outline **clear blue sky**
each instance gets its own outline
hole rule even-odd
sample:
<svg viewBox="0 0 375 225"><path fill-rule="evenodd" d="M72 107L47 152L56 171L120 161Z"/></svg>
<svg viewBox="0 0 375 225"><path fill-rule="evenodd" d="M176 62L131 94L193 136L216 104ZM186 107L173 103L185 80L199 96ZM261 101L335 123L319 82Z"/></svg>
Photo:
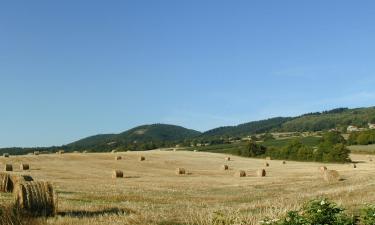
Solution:
<svg viewBox="0 0 375 225"><path fill-rule="evenodd" d="M1 1L0 6L0 147L11 146L44 146L65 144L93 134L121 132L134 126L149 123L171 123L202 131L224 125L230 125L277 116L292 116L308 112L325 110L337 107L375 106L375 1L317 0L313 1L289 0L251 1L194 0L184 1L168 0L98 1L90 0L38 1L24 0L20 1Z"/></svg>

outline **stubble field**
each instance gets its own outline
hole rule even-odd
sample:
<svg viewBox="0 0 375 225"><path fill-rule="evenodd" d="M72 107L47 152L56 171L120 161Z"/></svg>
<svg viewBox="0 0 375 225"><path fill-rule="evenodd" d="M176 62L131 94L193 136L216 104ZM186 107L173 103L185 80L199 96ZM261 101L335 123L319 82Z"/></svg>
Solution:
<svg viewBox="0 0 375 225"><path fill-rule="evenodd" d="M111 224L208 225L217 217L235 221L239 224L257 224L264 216L277 217L290 210L299 208L305 201L320 197L327 197L346 207L349 211L356 210L365 203L375 203L375 181L374 177L375 163L369 161L367 155L351 155L352 160L358 161L356 170L348 164L329 164L287 161L285 165L279 160L268 161L271 166L264 168L265 159L254 159L231 156L231 161L224 161L226 156L222 154L185 151L165 151L156 150L145 152L103 153L82 153L56 154L33 156L14 156L0 159L1 164L12 163L15 169L14 174L29 174L36 180L50 181L58 194L58 216L46 220L40 219L41 224L56 224L60 225L75 224L86 225ZM323 165L338 171L343 179L339 182L327 183L323 180L318 168ZM12 194L0 193L0 204L12 202ZM125 178L113 179L111 176L114 169L123 170ZM31 170L26 172L18 171L21 162L30 164ZM265 168L267 172L267 177L256 177L256 169ZM246 170L247 176L242 178L233 176L237 170ZM176 175L175 171L179 166L187 170L187 175ZM146 161L137 161L140 155L146 156ZM225 163L230 167L227 171L220 169ZM122 156L121 160L115 160L115 156Z"/></svg>

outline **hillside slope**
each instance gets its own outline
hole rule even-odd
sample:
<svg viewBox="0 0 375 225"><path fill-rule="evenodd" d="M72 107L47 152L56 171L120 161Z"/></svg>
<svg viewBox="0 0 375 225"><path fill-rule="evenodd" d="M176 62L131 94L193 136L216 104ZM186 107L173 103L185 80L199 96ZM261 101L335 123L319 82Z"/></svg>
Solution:
<svg viewBox="0 0 375 225"><path fill-rule="evenodd" d="M155 147L171 146L173 144L181 142L187 139L195 137L201 134L199 131L188 129L180 126L163 124L154 124L150 125L144 125L133 128L127 131L123 132L119 134L109 134L97 135L86 138L80 140L67 145L69 147L77 150L85 148L96 149L110 149L120 147L131 149L151 149ZM148 145L150 146L143 146Z"/></svg>

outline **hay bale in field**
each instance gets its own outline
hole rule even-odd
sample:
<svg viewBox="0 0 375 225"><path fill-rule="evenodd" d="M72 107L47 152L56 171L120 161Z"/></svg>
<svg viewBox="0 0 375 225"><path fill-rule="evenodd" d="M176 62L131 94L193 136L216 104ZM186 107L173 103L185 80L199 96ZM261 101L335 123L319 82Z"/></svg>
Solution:
<svg viewBox="0 0 375 225"><path fill-rule="evenodd" d="M184 168L177 168L176 170L176 174L179 175L186 174L186 172Z"/></svg>
<svg viewBox="0 0 375 225"><path fill-rule="evenodd" d="M56 153L60 154L64 154L66 152L64 150L60 150Z"/></svg>
<svg viewBox="0 0 375 225"><path fill-rule="evenodd" d="M240 170L236 172L234 176L239 177L246 177L246 172L244 170Z"/></svg>
<svg viewBox="0 0 375 225"><path fill-rule="evenodd" d="M9 158L7 157L9 157L9 153L3 153L3 157Z"/></svg>
<svg viewBox="0 0 375 225"><path fill-rule="evenodd" d="M225 159L226 161L230 161L232 159L230 157L226 157Z"/></svg>
<svg viewBox="0 0 375 225"><path fill-rule="evenodd" d="M4 166L5 171L13 171L13 167L12 164L5 164L5 168Z"/></svg>
<svg viewBox="0 0 375 225"><path fill-rule="evenodd" d="M14 186L21 182L24 182L33 181L33 179L31 176L27 175L11 175L7 173L0 173L0 192L13 192Z"/></svg>
<svg viewBox="0 0 375 225"><path fill-rule="evenodd" d="M222 165L221 168L223 170L228 170L229 168L229 166L227 165Z"/></svg>
<svg viewBox="0 0 375 225"><path fill-rule="evenodd" d="M121 156L117 156L116 155L115 160L121 160L123 158Z"/></svg>
<svg viewBox="0 0 375 225"><path fill-rule="evenodd" d="M260 177L265 177L266 175L266 170L264 169L261 169L257 170L257 176Z"/></svg>
<svg viewBox="0 0 375 225"><path fill-rule="evenodd" d="M327 171L327 167L325 166L323 166L319 168L319 170L321 173L325 173L323 172Z"/></svg>
<svg viewBox="0 0 375 225"><path fill-rule="evenodd" d="M269 167L269 163L267 162L265 162L264 165L265 167Z"/></svg>
<svg viewBox="0 0 375 225"><path fill-rule="evenodd" d="M266 157L266 160L271 160L271 157Z"/></svg>
<svg viewBox="0 0 375 225"><path fill-rule="evenodd" d="M282 164L286 164L286 161L282 161Z"/></svg>
<svg viewBox="0 0 375 225"><path fill-rule="evenodd" d="M117 153L117 150L112 150L111 153Z"/></svg>
<svg viewBox="0 0 375 225"><path fill-rule="evenodd" d="M112 173L112 178L123 178L123 171L119 170L114 170Z"/></svg>
<svg viewBox="0 0 375 225"><path fill-rule="evenodd" d="M34 151L33 154L35 155L39 155L41 153L38 151Z"/></svg>
<svg viewBox="0 0 375 225"><path fill-rule="evenodd" d="M139 161L145 161L145 157L144 156L140 156L139 159Z"/></svg>
<svg viewBox="0 0 375 225"><path fill-rule="evenodd" d="M197 152L197 150L194 150L194 152Z"/></svg>
<svg viewBox="0 0 375 225"><path fill-rule="evenodd" d="M27 164L21 163L20 166L20 170L29 170L30 168L29 164Z"/></svg>
<svg viewBox="0 0 375 225"><path fill-rule="evenodd" d="M33 216L55 216L57 209L57 198L51 184L47 182L23 182L16 185L14 191L15 200L16 206L20 209L29 214Z"/></svg>
<svg viewBox="0 0 375 225"><path fill-rule="evenodd" d="M333 170L325 170L323 174L323 179L327 182L333 182L338 181L340 180L340 176L338 172L339 171Z"/></svg>
<svg viewBox="0 0 375 225"><path fill-rule="evenodd" d="M352 164L352 168L357 168L357 166L354 162L354 164Z"/></svg>

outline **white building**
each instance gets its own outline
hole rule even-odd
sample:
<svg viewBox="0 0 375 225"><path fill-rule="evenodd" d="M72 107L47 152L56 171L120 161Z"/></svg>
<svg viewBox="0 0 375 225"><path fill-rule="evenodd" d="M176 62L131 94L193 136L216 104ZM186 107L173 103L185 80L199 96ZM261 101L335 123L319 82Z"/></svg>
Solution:
<svg viewBox="0 0 375 225"><path fill-rule="evenodd" d="M347 132L353 132L360 131L360 129L358 127L350 125L350 126L347 127Z"/></svg>

